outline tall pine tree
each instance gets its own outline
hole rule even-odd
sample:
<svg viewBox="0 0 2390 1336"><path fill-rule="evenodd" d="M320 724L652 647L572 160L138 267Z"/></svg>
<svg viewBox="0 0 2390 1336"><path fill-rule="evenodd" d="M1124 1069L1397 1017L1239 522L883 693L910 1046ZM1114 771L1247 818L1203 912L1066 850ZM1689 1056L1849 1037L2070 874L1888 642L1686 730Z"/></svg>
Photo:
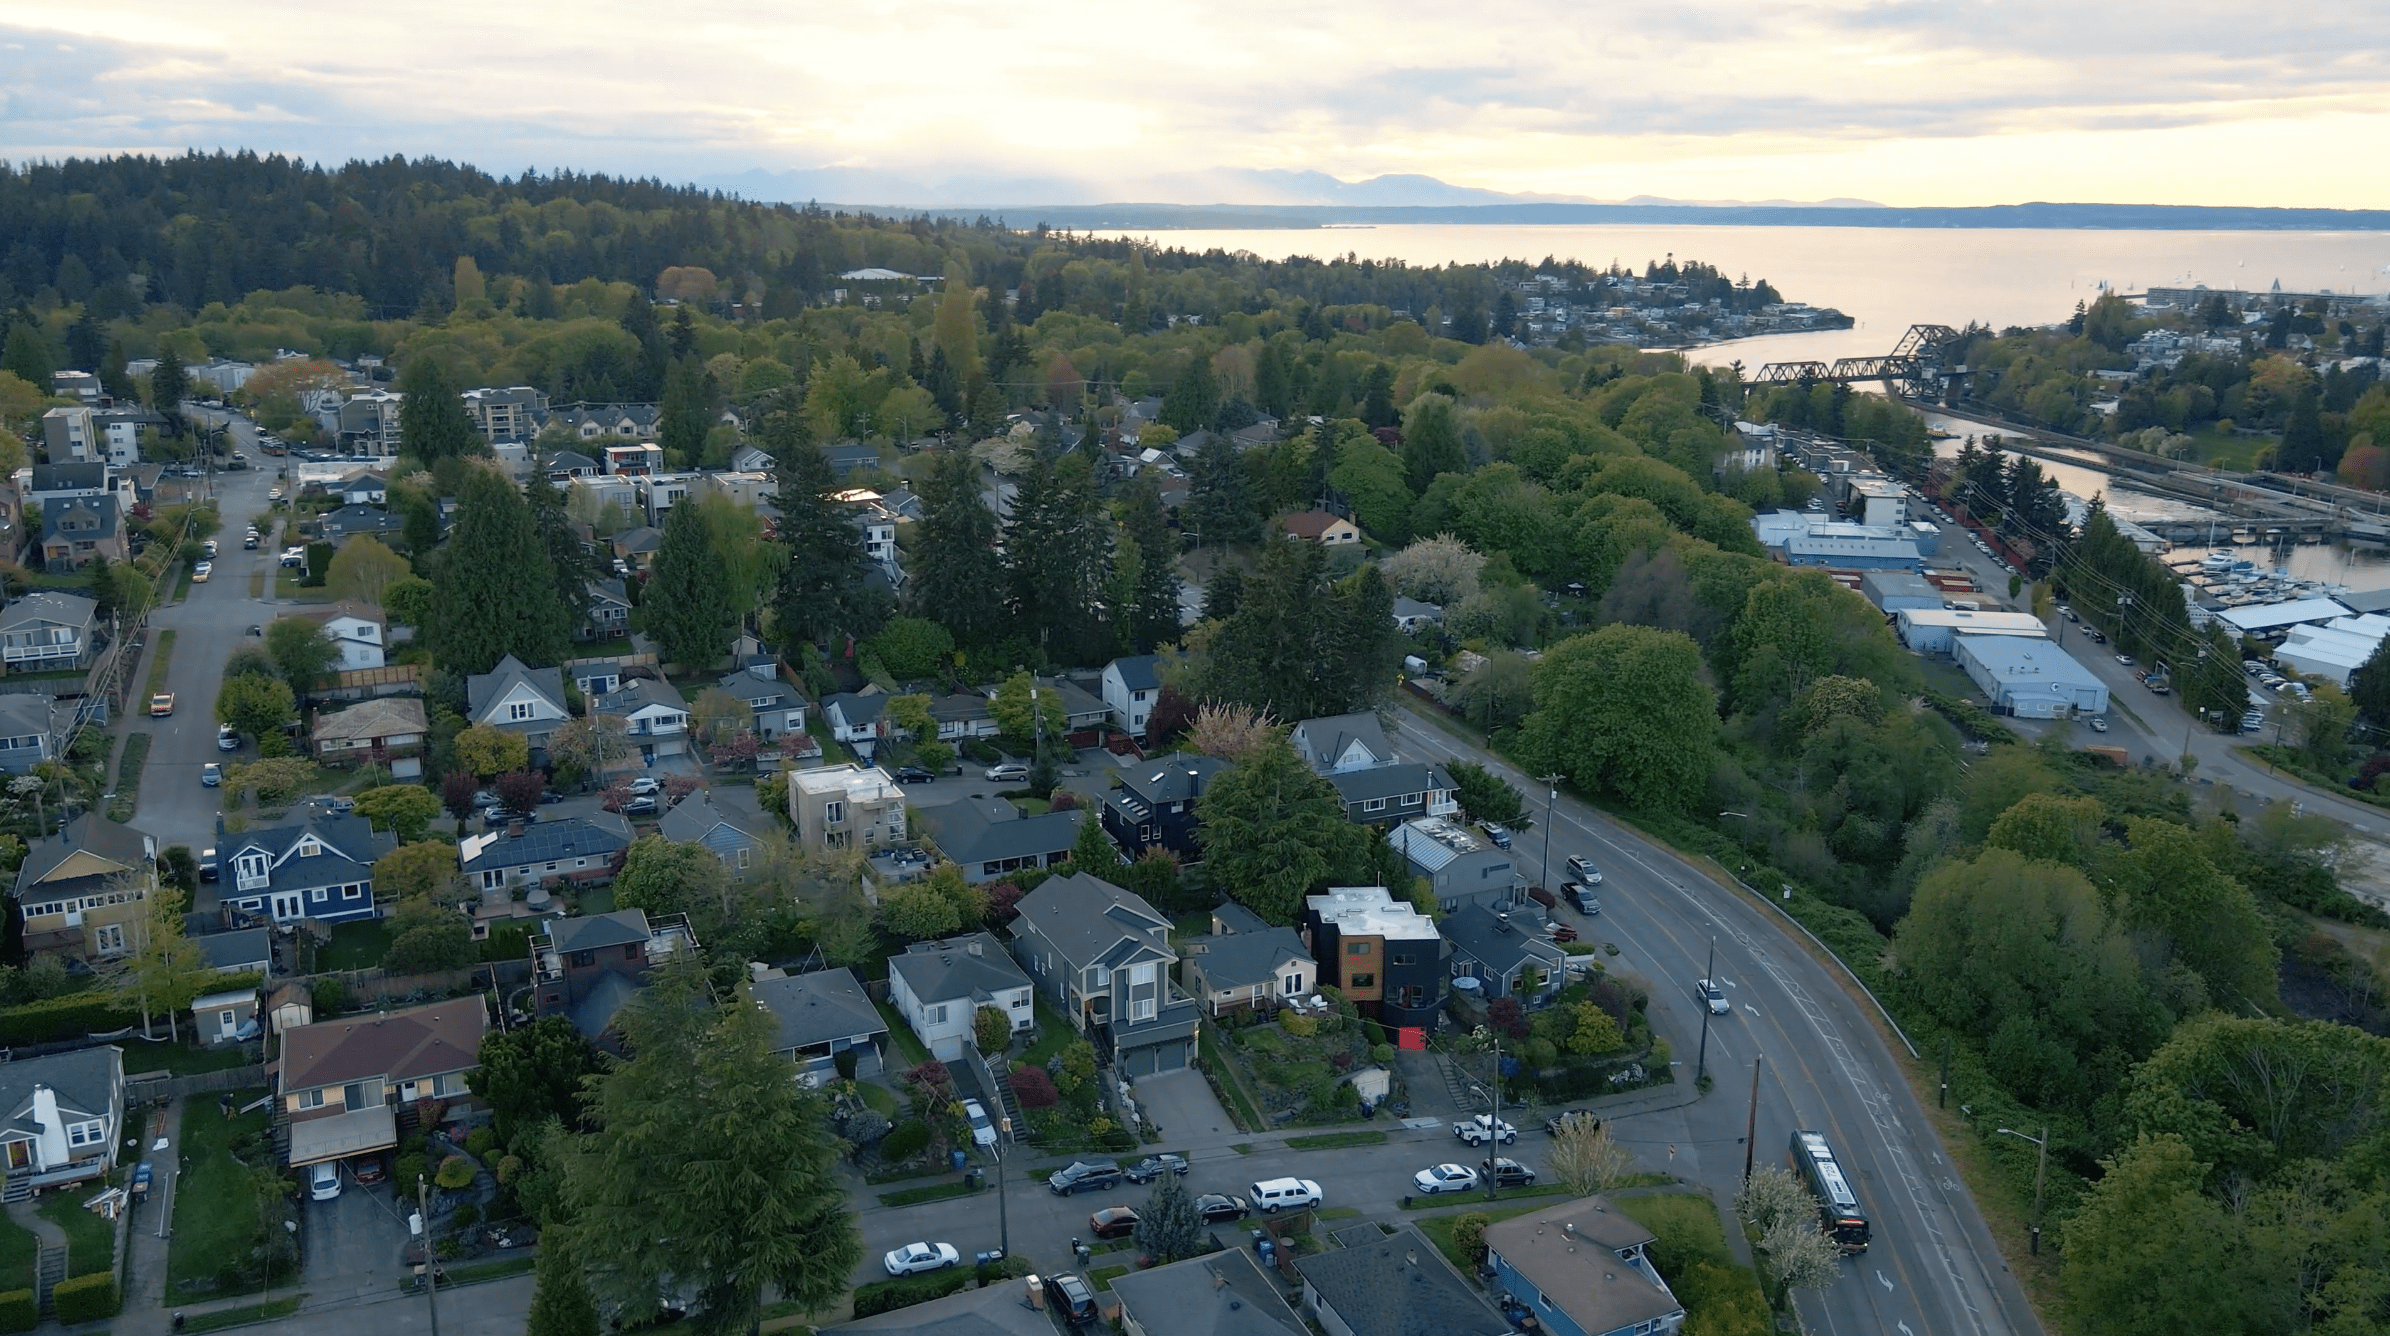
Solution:
<svg viewBox="0 0 2390 1336"><path fill-rule="evenodd" d="M562 659L571 633L565 607L556 596L553 571L526 502L511 482L495 468L467 465L459 497L455 529L436 567L431 639L440 666L459 674L485 673L509 653L533 668L553 665Z"/></svg>
<svg viewBox="0 0 2390 1336"><path fill-rule="evenodd" d="M1022 478L1005 538L1007 575L1018 633L1033 642L1046 662L1073 665L1099 661L1108 648L1108 635L1098 613L1109 564L1110 526L1102 522L1100 505L1086 459L1074 453L1057 460L1040 457Z"/></svg>
<svg viewBox="0 0 2390 1336"><path fill-rule="evenodd" d="M686 499L669 512L651 578L640 602L640 616L647 632L656 639L667 660L687 671L706 669L727 654L737 620L726 585L716 567L711 531L702 505Z"/></svg>
<svg viewBox="0 0 2390 1336"><path fill-rule="evenodd" d="M924 510L912 555L908 594L914 614L941 624L967 654L982 654L1004 636L1006 614L1002 600L990 594L1003 586L1004 572L999 552L999 522L982 497L977 462L966 452L957 450L934 455L920 489Z"/></svg>
<svg viewBox="0 0 2390 1336"><path fill-rule="evenodd" d="M420 353L409 360L400 377L399 388L404 397L400 408L401 448L427 466L484 451L484 447L447 372L433 356Z"/></svg>
<svg viewBox="0 0 2390 1336"><path fill-rule="evenodd" d="M1164 397L1159 420L1174 428L1182 435L1212 427L1219 413L1221 398L1219 386L1208 361L1199 347Z"/></svg>
<svg viewBox="0 0 2390 1336"><path fill-rule="evenodd" d="M664 393L660 408L660 442L672 467L693 467L701 461L707 435L716 417L718 390L710 374L694 356L675 359L666 375Z"/></svg>
<svg viewBox="0 0 2390 1336"><path fill-rule="evenodd" d="M563 489L535 477L524 494L542 550L548 557L555 596L563 606L567 628L577 635L591 603L590 581L600 578L601 570L594 554L583 544L567 513Z"/></svg>
<svg viewBox="0 0 2390 1336"><path fill-rule="evenodd" d="M776 506L780 509L779 538L789 552L773 602L777 637L793 661L803 644L817 643L842 630L862 631L864 555L851 511L834 497L838 486L827 461L812 439L803 414L795 402L785 399L766 414L764 430L765 448L775 460Z"/></svg>
<svg viewBox="0 0 2390 1336"><path fill-rule="evenodd" d="M1167 526L1155 482L1147 474L1133 482L1120 508L1121 525L1127 537L1136 544L1142 560L1126 626L1126 638L1134 654L1152 653L1162 644L1177 642L1180 632L1180 583L1177 571L1177 537Z"/></svg>

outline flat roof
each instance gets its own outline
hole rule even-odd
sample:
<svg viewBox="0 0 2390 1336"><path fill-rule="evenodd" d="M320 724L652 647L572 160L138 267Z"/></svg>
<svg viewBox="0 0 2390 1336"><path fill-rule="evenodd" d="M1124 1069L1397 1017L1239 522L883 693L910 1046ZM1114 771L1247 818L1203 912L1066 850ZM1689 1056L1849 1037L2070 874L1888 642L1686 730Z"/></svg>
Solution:
<svg viewBox="0 0 2390 1336"><path fill-rule="evenodd" d="M2000 634L1961 634L1958 638L1959 648L2004 683L2060 683L2096 687L2105 690L2105 686L2091 671L2054 644L2043 640Z"/></svg>
<svg viewBox="0 0 2390 1336"><path fill-rule="evenodd" d="M1897 621L1909 626L1946 627L1970 633L2047 638L2048 630L2039 618L2027 613L1938 608L1906 608L1895 611Z"/></svg>
<svg viewBox="0 0 2390 1336"><path fill-rule="evenodd" d="M2227 609L2215 615L2243 632L2259 631L2303 623L2321 623L2351 615L2351 609L2331 598L2311 597L2284 602Z"/></svg>

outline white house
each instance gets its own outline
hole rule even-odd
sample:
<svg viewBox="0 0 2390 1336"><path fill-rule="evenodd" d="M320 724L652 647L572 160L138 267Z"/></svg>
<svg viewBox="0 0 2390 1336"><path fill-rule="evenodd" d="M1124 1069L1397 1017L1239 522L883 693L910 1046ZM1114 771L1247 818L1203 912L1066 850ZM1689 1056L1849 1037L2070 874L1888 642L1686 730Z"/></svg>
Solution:
<svg viewBox="0 0 2390 1336"><path fill-rule="evenodd" d="M1102 698L1111 711L1115 724L1134 737L1143 739L1147 721L1158 699L1160 688L1157 669L1158 655L1118 657L1106 665L1102 675Z"/></svg>
<svg viewBox="0 0 2390 1336"><path fill-rule="evenodd" d="M9 672L34 672L81 666L91 651L96 605L89 597L60 591L35 590L12 600L0 612L0 657Z"/></svg>
<svg viewBox="0 0 2390 1336"><path fill-rule="evenodd" d="M592 703L593 712L622 719L629 739L641 751L643 764L653 764L655 757L685 754L689 729L689 708L679 692L666 682L642 677L624 681L616 691L599 697Z"/></svg>
<svg viewBox="0 0 2390 1336"><path fill-rule="evenodd" d="M6 1185L12 1200L21 1192L89 1180L104 1175L113 1167L123 1121L125 1089L121 1049L111 1045L43 1057L23 1058L0 1065L0 1156L4 1156Z"/></svg>
<svg viewBox="0 0 2390 1336"><path fill-rule="evenodd" d="M379 607L343 599L339 603L300 608L295 614L318 622L340 654L334 666L339 671L385 667L386 615Z"/></svg>
<svg viewBox="0 0 2390 1336"><path fill-rule="evenodd" d="M959 1059L970 1039L976 1010L991 1006L1009 1015L1015 1032L1032 1028L1035 1022L1031 981L993 934L982 932L966 936L912 944L904 954L889 959L889 999L933 1056L944 1062Z"/></svg>

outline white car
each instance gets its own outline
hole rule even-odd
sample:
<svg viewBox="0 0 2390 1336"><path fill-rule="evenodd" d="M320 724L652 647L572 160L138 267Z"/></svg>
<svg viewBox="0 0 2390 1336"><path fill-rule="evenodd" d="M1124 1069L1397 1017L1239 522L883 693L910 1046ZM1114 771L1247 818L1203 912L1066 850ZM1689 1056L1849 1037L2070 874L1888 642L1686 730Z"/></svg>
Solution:
<svg viewBox="0 0 2390 1336"><path fill-rule="evenodd" d="M1421 1171L1414 1176L1414 1184L1417 1191L1428 1195L1470 1191L1478 1185L1479 1177L1477 1170L1456 1163L1446 1163Z"/></svg>
<svg viewBox="0 0 2390 1336"><path fill-rule="evenodd" d="M2088 725L2093 732L2105 734L2108 730L2108 725L2104 718L2099 716L2093 716L2088 720Z"/></svg>
<svg viewBox="0 0 2390 1336"><path fill-rule="evenodd" d="M965 1099L963 1103L964 1112L970 1127L974 1144L984 1148L993 1148L997 1143L997 1131L984 1108L977 1099Z"/></svg>
<svg viewBox="0 0 2390 1336"><path fill-rule="evenodd" d="M645 796L657 794L661 791L661 783L654 778L642 776L634 779L629 784L629 792L635 796Z"/></svg>
<svg viewBox="0 0 2390 1336"><path fill-rule="evenodd" d="M212 575L212 562L206 561L200 561L192 568L192 582L197 583L207 583Z"/></svg>
<svg viewBox="0 0 2390 1336"><path fill-rule="evenodd" d="M914 1242L887 1253L883 1260L885 1271L893 1277L930 1272L959 1264L959 1252L953 1245L945 1243Z"/></svg>
<svg viewBox="0 0 2390 1336"><path fill-rule="evenodd" d="M1697 980L1696 989L1697 995L1712 1014L1727 1014L1731 1012L1731 1005L1717 982L1707 978Z"/></svg>
<svg viewBox="0 0 2390 1336"><path fill-rule="evenodd" d="M311 1165L309 1179L310 1199L316 1201L328 1201L339 1197L342 1188L338 1161L324 1161Z"/></svg>

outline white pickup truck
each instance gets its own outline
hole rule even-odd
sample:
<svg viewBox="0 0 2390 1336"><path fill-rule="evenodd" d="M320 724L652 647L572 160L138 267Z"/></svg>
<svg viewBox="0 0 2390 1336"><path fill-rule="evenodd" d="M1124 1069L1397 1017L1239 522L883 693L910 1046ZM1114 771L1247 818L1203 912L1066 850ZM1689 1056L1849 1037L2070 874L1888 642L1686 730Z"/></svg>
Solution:
<svg viewBox="0 0 2390 1336"><path fill-rule="evenodd" d="M1514 1125L1484 1113L1472 1118L1454 1123L1452 1131L1456 1138L1472 1146L1480 1146L1492 1142L1511 1144L1517 1140L1518 1132Z"/></svg>

